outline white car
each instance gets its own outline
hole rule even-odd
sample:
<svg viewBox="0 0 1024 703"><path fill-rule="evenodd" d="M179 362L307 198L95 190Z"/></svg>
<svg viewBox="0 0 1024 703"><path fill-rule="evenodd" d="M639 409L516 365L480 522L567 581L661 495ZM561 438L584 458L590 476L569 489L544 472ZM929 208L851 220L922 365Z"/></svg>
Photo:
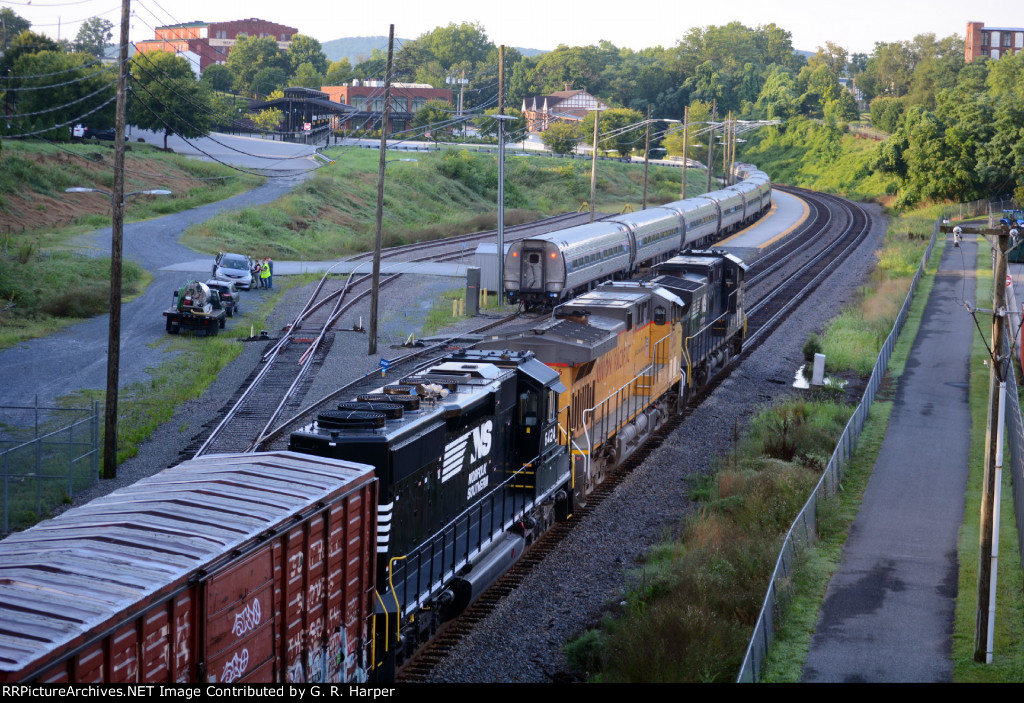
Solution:
<svg viewBox="0 0 1024 703"><path fill-rule="evenodd" d="M251 263L248 257L239 254L221 252L217 257L213 266L212 277L216 279L231 281L244 290L250 290L252 285Z"/></svg>

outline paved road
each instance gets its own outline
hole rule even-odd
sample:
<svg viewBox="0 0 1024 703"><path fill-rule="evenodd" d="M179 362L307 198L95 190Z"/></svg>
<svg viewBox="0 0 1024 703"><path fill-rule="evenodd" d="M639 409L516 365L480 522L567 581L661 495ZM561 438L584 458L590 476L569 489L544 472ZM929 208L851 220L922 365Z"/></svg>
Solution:
<svg viewBox="0 0 1024 703"><path fill-rule="evenodd" d="M290 190L312 172L317 163L307 155L312 148L299 145L276 142L275 152L308 156L298 159L270 161L238 154L223 156L237 164L253 168L256 163L271 176L264 185L228 199L180 213L126 225L124 229L124 258L136 261L154 275L154 280L142 296L122 307L122 340L120 366L120 387L149 379L145 369L157 367L167 358L159 343L167 337L161 312L170 305L172 292L183 280L182 272L160 270L169 265L194 261L197 276L210 276L213 258L178 244L178 237L191 225L209 219L218 213L271 202ZM0 407L31 405L37 396L40 405L49 406L56 398L81 389L104 388L106 383L106 356L109 316L103 315L80 323L48 337L33 340L0 352L0 368L4 369L4 383L0 385ZM109 228L81 236L76 242L83 252L103 256L109 255L111 232ZM214 135L213 139L242 145L249 139ZM213 140L198 140L208 147ZM247 302L243 296L242 307L246 312Z"/></svg>
<svg viewBox="0 0 1024 703"><path fill-rule="evenodd" d="M317 168L319 164L313 156L317 148L324 146L323 142L309 145L277 141L256 137L215 134L206 137L187 140L174 134L167 141L168 148L174 152L206 160L215 160L237 167L268 174L292 171L307 171ZM162 148L164 143L164 133L133 128L128 136L130 142L142 140Z"/></svg>
<svg viewBox="0 0 1024 703"><path fill-rule="evenodd" d="M967 478L970 418L968 403L968 363L975 328L961 301L965 293L973 301L976 244L967 240L959 250L948 243L899 387L886 434L858 516L844 548L840 569L830 582L802 677L807 682L952 682L952 631L958 577L957 534L962 521Z"/></svg>

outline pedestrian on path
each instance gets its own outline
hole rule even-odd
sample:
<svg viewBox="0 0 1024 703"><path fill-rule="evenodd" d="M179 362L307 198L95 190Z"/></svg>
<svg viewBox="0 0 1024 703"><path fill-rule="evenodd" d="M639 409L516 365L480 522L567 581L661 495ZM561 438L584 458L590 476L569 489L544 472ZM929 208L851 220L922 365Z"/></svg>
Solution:
<svg viewBox="0 0 1024 703"><path fill-rule="evenodd" d="M269 259L265 259L262 264L261 269L260 282L261 280L261 288L269 288L269 282L271 274L270 272Z"/></svg>

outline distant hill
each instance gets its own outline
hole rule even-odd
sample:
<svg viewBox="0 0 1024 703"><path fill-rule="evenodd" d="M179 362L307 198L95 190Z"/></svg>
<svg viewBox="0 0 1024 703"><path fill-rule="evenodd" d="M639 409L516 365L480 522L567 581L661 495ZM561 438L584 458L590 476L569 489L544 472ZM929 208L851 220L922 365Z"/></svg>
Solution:
<svg viewBox="0 0 1024 703"><path fill-rule="evenodd" d="M374 49L387 50L388 36L355 37L340 38L322 43L322 50L330 61L337 61L347 57L353 66L370 57ZM401 39L396 37L396 43L410 41L407 39Z"/></svg>
<svg viewBox="0 0 1024 703"><path fill-rule="evenodd" d="M353 66L362 60L369 58L375 48L386 52L388 40L387 36L374 36L372 37L348 37L322 42L322 48L324 53L330 61L337 61L347 57ZM524 56L532 56L547 53L543 50L522 48L517 49ZM409 41L408 39L401 39L396 37L396 44Z"/></svg>

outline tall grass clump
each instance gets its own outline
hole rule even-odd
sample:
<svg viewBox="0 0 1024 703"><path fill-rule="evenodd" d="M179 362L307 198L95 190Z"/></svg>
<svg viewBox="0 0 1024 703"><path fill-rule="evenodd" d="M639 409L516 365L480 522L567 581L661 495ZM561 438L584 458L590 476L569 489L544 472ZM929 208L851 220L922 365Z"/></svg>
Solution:
<svg viewBox="0 0 1024 703"><path fill-rule="evenodd" d="M658 546L650 551L620 614L606 619L599 631L591 631L566 648L567 660L594 680L605 682L723 682L735 679L760 608L779 549L786 531L808 498L849 415L849 408L827 402L789 401L759 413L731 455L720 459L718 472L697 482L690 494L700 508L684 520L678 539Z"/></svg>

